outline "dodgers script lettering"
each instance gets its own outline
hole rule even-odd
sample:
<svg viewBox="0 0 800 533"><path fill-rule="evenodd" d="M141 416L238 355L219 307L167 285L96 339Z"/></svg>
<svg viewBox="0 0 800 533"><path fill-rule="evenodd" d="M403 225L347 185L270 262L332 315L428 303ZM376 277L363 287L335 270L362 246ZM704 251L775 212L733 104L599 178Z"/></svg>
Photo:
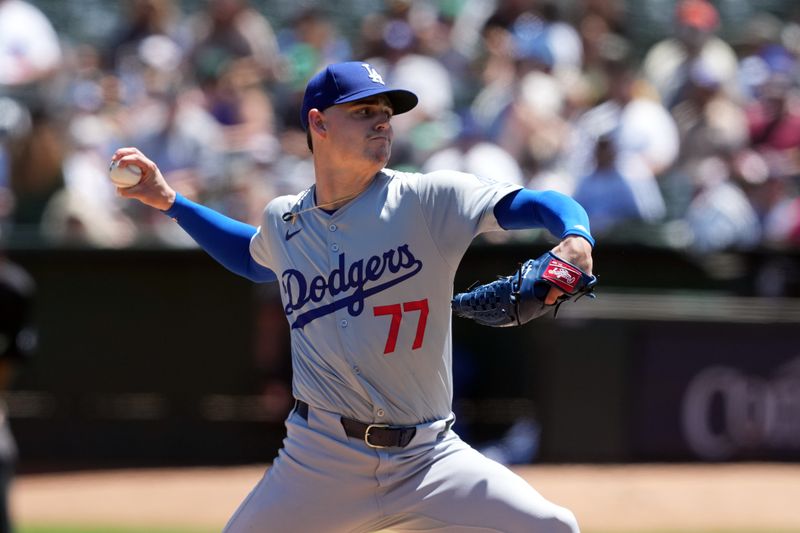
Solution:
<svg viewBox="0 0 800 533"><path fill-rule="evenodd" d="M328 304L299 313L292 324L292 329L301 328L313 320L346 307L351 316L358 316L363 312L365 299L399 283L417 274L422 269L423 263L414 256L406 243L395 249L388 250L381 255L372 256L366 259L358 259L348 265L344 252L338 256L338 265L327 276L321 275L315 276L309 281L301 271L294 269L286 269L282 275L282 286L285 297L285 314L289 317L309 304L320 303L328 296L333 297L350 292L345 296ZM380 282L369 286L372 282Z"/></svg>

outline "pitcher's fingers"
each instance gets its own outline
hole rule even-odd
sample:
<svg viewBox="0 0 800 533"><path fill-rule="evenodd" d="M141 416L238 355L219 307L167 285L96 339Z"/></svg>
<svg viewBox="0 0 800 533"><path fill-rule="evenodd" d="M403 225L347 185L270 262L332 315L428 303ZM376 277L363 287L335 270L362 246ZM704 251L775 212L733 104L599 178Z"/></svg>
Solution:
<svg viewBox="0 0 800 533"><path fill-rule="evenodd" d="M145 156L137 151L135 153L127 154L117 160L120 167L125 167L130 165L134 165L138 167L142 170L142 179L156 172L156 164Z"/></svg>
<svg viewBox="0 0 800 533"><path fill-rule="evenodd" d="M155 164L136 147L123 147L116 150L112 157L111 162L119 161L123 167L127 165L122 161L140 160L146 162L147 165L155 168Z"/></svg>
<svg viewBox="0 0 800 533"><path fill-rule="evenodd" d="M140 186L138 184L134 186L126 188L118 187L116 188L116 192L119 197L128 198L137 198L137 194Z"/></svg>
<svg viewBox="0 0 800 533"><path fill-rule="evenodd" d="M545 302L546 305L554 305L558 301L559 297L565 293L557 287L551 287L546 297Z"/></svg>
<svg viewBox="0 0 800 533"><path fill-rule="evenodd" d="M140 150L134 147L123 147L116 150L111 159L113 162L125 156L134 154L138 154L143 155Z"/></svg>

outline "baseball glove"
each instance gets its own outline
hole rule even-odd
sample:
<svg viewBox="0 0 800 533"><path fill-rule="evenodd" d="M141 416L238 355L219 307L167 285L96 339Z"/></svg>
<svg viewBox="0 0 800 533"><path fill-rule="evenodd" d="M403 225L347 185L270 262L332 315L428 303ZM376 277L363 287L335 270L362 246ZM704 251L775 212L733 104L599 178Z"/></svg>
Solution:
<svg viewBox="0 0 800 533"><path fill-rule="evenodd" d="M473 319L479 324L496 327L517 326L544 315L553 307L555 316L560 305L566 301L577 299L584 295L594 296L593 292L597 281L596 276L586 274L578 267L558 257L550 251L535 259L527 260L513 275L501 277L496 281L478 286L464 293L457 294L450 303L457 316ZM546 305L545 300L549 291L554 286L565 292L554 304Z"/></svg>

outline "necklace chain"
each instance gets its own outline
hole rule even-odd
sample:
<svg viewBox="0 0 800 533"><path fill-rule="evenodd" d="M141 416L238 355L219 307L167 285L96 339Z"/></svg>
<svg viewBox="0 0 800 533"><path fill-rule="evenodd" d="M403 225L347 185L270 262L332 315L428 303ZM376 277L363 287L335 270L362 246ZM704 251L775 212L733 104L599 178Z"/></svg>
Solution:
<svg viewBox="0 0 800 533"><path fill-rule="evenodd" d="M304 213L329 206L352 199L359 195L367 189L371 183L371 181L364 188L350 195L322 204L315 205L298 211L293 211L285 213L282 217L284 221L290 221L294 224L298 216Z"/></svg>

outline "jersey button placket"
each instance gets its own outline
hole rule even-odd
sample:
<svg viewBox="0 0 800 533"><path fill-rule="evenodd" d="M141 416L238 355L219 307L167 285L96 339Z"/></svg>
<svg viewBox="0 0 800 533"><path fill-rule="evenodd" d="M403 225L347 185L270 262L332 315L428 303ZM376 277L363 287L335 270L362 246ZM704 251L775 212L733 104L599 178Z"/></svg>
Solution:
<svg viewBox="0 0 800 533"><path fill-rule="evenodd" d="M339 256L343 251L339 243L335 241L336 235L335 233L338 229L337 223L329 222L327 227L328 231L327 245L330 252L330 264L332 269L338 267ZM340 338L346 348L348 343L346 342L348 328L350 325L349 315L346 306L335 312L340 334ZM353 373L357 376L361 373L360 368L351 361L350 362ZM350 359L349 354L344 357ZM343 352L348 353L347 348Z"/></svg>
<svg viewBox="0 0 800 533"><path fill-rule="evenodd" d="M339 252L341 248L338 242L332 241L335 237L334 233L337 232L338 228L337 223L332 222L328 224L328 229L331 235L328 240L330 250L335 253Z"/></svg>

